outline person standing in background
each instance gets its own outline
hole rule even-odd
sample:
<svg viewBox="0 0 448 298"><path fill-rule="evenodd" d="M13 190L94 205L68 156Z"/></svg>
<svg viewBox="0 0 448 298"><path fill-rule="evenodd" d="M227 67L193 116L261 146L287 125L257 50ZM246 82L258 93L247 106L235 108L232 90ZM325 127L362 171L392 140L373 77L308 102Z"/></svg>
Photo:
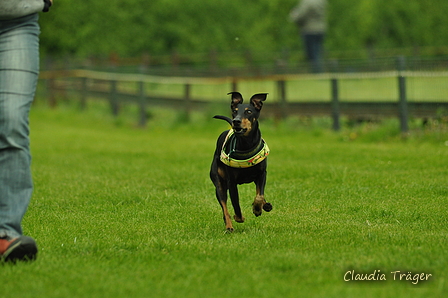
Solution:
<svg viewBox="0 0 448 298"><path fill-rule="evenodd" d="M305 48L307 59L312 65L313 72L323 72L323 44L327 26L326 14L327 2L326 0L301 0L291 11L289 16L291 21L297 24L300 30Z"/></svg>
<svg viewBox="0 0 448 298"><path fill-rule="evenodd" d="M21 223L30 202L33 187L30 167L31 161L29 142L29 112L35 93L39 70L39 37L38 12L42 11L47 12L52 4L52 0L0 0L0 7L0 261L5 262L23 260L32 260L36 258L38 249L35 240L30 237L22 235Z"/></svg>

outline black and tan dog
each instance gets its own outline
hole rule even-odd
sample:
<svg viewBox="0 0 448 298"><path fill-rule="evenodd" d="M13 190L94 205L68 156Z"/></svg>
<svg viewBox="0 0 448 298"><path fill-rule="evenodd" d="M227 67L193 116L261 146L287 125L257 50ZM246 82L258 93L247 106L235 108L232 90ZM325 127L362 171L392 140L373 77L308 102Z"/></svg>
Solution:
<svg viewBox="0 0 448 298"><path fill-rule="evenodd" d="M232 129L225 131L219 136L210 171L210 177L216 188L216 196L222 208L226 230L231 233L234 230L228 210L227 205L227 191L229 191L232 204L235 214L234 218L236 222L242 223L245 219L242 214L239 202L239 197L237 185L254 182L256 186L256 196L253 203L253 212L256 216L260 216L263 210L268 212L272 210L272 205L266 202L264 196L264 191L266 182L267 164L267 157L269 153L269 149L266 143L261 137L261 133L259 129L258 118L267 94L256 94L251 97L249 104L243 104L243 96L238 92L231 92L231 106L233 119L223 116L214 116L214 118L225 120L232 126Z"/></svg>

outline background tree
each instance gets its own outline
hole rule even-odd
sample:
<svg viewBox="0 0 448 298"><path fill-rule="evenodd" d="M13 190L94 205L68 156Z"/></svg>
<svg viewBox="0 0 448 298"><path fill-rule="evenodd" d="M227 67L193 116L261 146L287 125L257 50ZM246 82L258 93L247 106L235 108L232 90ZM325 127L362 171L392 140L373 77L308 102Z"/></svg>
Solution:
<svg viewBox="0 0 448 298"><path fill-rule="evenodd" d="M168 54L173 52L184 53L207 52L211 50L222 51L251 51L252 53L277 52L302 49L296 26L288 21L289 10L296 4L296 0L248 0L243 2L238 0L154 0L150 1L144 0L97 0L84 3L73 0L65 0L57 3L52 9L54 13L41 17L42 32L41 41L43 53L51 55L69 55L84 57L93 55L104 56L114 53L124 57L140 56L143 52L155 55ZM401 0L330 0L328 13L329 29L326 40L326 52L349 51L363 51L367 48L384 49L402 47L448 46L448 22L444 13L448 10L448 0L413 1Z"/></svg>

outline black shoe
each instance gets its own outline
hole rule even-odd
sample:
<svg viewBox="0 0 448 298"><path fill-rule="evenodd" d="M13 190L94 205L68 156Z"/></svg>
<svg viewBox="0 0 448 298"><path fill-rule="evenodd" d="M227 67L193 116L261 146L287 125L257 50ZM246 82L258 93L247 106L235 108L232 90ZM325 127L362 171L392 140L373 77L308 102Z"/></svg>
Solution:
<svg viewBox="0 0 448 298"><path fill-rule="evenodd" d="M31 261L36 259L38 250L35 240L33 238L26 236L22 236L12 239L0 239L0 257L2 262L11 262L15 263L17 261Z"/></svg>

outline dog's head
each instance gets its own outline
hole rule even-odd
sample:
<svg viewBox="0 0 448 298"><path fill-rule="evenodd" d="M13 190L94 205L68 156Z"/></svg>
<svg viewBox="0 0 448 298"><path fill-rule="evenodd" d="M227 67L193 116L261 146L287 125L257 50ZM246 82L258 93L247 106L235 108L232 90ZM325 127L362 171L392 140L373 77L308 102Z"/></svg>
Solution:
<svg viewBox="0 0 448 298"><path fill-rule="evenodd" d="M262 93L253 95L250 100L250 104L243 104L243 99L242 95L238 92L230 92L231 98L231 107L233 120L232 121L232 127L235 133L241 135L247 136L251 132L254 127L257 120L260 114L263 104L267 97L267 93Z"/></svg>

